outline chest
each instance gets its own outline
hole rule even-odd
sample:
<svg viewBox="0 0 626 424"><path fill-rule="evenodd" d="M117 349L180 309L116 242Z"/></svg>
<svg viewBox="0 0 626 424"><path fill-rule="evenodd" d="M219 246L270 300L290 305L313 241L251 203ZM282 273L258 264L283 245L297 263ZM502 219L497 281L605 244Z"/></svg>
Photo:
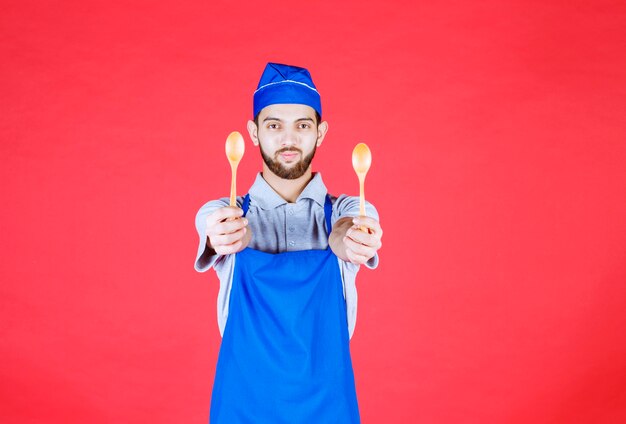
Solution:
<svg viewBox="0 0 626 424"><path fill-rule="evenodd" d="M279 253L291 251L312 250L323 250L328 246L328 238L325 221L324 209L315 202L306 200L301 202L285 204L272 209L262 209L251 204L246 216L249 222L249 226L253 233L249 247L269 253Z"/></svg>

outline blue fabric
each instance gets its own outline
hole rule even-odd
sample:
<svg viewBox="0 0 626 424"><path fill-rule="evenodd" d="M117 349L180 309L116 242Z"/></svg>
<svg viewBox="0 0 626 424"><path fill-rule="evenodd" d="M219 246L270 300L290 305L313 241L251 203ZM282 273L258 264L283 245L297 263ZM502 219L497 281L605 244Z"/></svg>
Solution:
<svg viewBox="0 0 626 424"><path fill-rule="evenodd" d="M330 248L323 250L294 251L272 254L248 248L236 254L233 283L229 304L229 313L219 353L211 402L210 424L261 424L360 423L353 371L350 353L345 301L337 258ZM332 206L328 196L325 204Z"/></svg>
<svg viewBox="0 0 626 424"><path fill-rule="evenodd" d="M268 63L262 75L257 88L253 96L253 118L265 107L274 104L302 104L310 106L322 116L321 98L313 82L310 74L308 70L304 68L276 63Z"/></svg>
<svg viewBox="0 0 626 424"><path fill-rule="evenodd" d="M329 195L327 194L326 196L324 209L325 213L325 217L327 230L327 234L330 235L332 228L331 220L332 216L332 203Z"/></svg>
<svg viewBox="0 0 626 424"><path fill-rule="evenodd" d="M248 194L247 193L243 200L242 208L243 212L243 216L245 217L248 211L250 203L250 195Z"/></svg>

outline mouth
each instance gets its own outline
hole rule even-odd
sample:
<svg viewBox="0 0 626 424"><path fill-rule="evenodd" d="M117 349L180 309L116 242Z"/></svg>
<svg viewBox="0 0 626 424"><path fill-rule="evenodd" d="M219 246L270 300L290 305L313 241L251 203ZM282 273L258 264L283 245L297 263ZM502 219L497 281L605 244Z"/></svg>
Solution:
<svg viewBox="0 0 626 424"><path fill-rule="evenodd" d="M284 160L288 162L295 160L299 154L298 152L294 151L287 151L280 153L280 155L283 159Z"/></svg>

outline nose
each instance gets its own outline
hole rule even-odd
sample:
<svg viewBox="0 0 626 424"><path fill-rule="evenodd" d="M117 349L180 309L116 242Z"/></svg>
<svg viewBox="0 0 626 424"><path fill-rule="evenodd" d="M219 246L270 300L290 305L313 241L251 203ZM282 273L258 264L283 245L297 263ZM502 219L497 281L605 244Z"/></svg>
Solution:
<svg viewBox="0 0 626 424"><path fill-rule="evenodd" d="M281 142L281 146L284 147L290 147L296 145L298 141L297 136L293 131L286 130L283 134L283 136Z"/></svg>

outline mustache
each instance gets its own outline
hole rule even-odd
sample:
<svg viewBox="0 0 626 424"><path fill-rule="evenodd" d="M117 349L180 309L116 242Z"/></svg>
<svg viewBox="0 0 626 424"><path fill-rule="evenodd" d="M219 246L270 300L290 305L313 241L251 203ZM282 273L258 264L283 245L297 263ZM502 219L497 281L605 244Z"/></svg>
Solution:
<svg viewBox="0 0 626 424"><path fill-rule="evenodd" d="M286 148L280 149L275 152L275 155L278 155L285 152L296 152L302 154L302 150L294 147L290 147L292 148Z"/></svg>

